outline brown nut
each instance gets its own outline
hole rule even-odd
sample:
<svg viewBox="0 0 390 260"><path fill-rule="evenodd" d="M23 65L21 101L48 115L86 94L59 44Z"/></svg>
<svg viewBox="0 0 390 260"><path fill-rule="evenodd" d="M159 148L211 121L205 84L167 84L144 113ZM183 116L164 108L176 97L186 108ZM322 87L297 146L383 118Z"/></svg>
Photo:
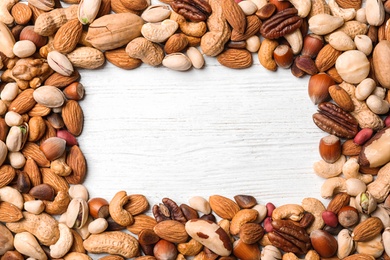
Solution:
<svg viewBox="0 0 390 260"><path fill-rule="evenodd" d="M332 257L336 254L338 247L337 240L331 235L327 232L322 230L316 230L312 232L311 231L310 237L311 243L313 247L321 257L326 258Z"/></svg>
<svg viewBox="0 0 390 260"><path fill-rule="evenodd" d="M359 222L359 214L356 208L355 208L351 206L343 206L339 211L337 215L338 215L338 220L340 224L341 225L346 228L351 227L355 225Z"/></svg>
<svg viewBox="0 0 390 260"><path fill-rule="evenodd" d="M97 198L93 198L88 201L89 212L92 217L96 219L97 218L105 218L109 216L109 209L108 211L109 203L103 198L99 198L95 197Z"/></svg>
<svg viewBox="0 0 390 260"><path fill-rule="evenodd" d="M341 143L340 138L334 135L329 135L322 138L321 138L319 146L319 152L321 157L325 162L329 163L333 163L337 161L340 158L341 154Z"/></svg>

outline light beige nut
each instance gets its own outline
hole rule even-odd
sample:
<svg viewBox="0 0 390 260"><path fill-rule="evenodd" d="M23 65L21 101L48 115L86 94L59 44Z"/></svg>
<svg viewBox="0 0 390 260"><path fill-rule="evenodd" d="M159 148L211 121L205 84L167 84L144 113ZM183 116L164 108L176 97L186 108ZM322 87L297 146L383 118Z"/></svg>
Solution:
<svg viewBox="0 0 390 260"><path fill-rule="evenodd" d="M259 49L261 45L261 42L259 36L255 35L254 35L250 37L246 40L246 49L249 51L254 53L258 52Z"/></svg>
<svg viewBox="0 0 390 260"><path fill-rule="evenodd" d="M95 69L100 67L104 64L105 60L105 57L102 51L92 47L78 47L71 52L66 55L66 56L74 67L82 68L87 69Z"/></svg>
<svg viewBox="0 0 390 260"><path fill-rule="evenodd" d="M209 202L204 198L200 196L194 196L189 199L189 206L198 211L199 211L204 214L210 214L211 212L211 208Z"/></svg>
<svg viewBox="0 0 390 260"><path fill-rule="evenodd" d="M388 213L388 208L382 205L384 204L380 204L376 207L375 211L371 212L371 216L379 218L382 222L382 223L385 228L390 227L390 216ZM370 203L372 202L370 196Z"/></svg>
<svg viewBox="0 0 390 260"><path fill-rule="evenodd" d="M305 18L309 13L311 9L312 0L289 0L294 7L298 10L298 16Z"/></svg>
<svg viewBox="0 0 390 260"><path fill-rule="evenodd" d="M13 245L14 243L14 238L12 234L9 230L9 229L4 226L4 225L0 223L0 255L4 255L7 251L11 250L15 247Z"/></svg>
<svg viewBox="0 0 390 260"><path fill-rule="evenodd" d="M258 218L253 222L257 223L261 223L267 216L267 207L265 205L261 204L258 204L251 208L258 211Z"/></svg>
<svg viewBox="0 0 390 260"><path fill-rule="evenodd" d="M192 219L185 224L185 228L187 232L191 237L210 249L215 253L221 256L228 256L231 254L233 247L229 237L225 231L219 226L215 223L209 221L198 219Z"/></svg>
<svg viewBox="0 0 390 260"><path fill-rule="evenodd" d="M346 188L345 179L341 177L335 177L327 179L325 181L321 187L321 197L325 199L329 199L331 198L336 194L342 192L346 192Z"/></svg>
<svg viewBox="0 0 390 260"><path fill-rule="evenodd" d="M26 212L23 213L24 218L18 222L12 223L7 223L6 225L8 229L15 233L28 232L35 236L41 244L48 246L55 244L59 238L59 233L58 222L51 216L45 213L42 213L38 215Z"/></svg>
<svg viewBox="0 0 390 260"><path fill-rule="evenodd" d="M21 169L24 165L26 161L25 157L24 156L21 152L17 151L18 152L9 152L8 155L8 159L10 163L10 165L16 169Z"/></svg>
<svg viewBox="0 0 390 260"><path fill-rule="evenodd" d="M53 10L55 6L55 4L54 0L28 0L29 5L33 6L43 11L47 12Z"/></svg>
<svg viewBox="0 0 390 260"><path fill-rule="evenodd" d="M355 44L357 49L362 52L367 56L370 55L373 49L373 46L371 38L366 35L356 35L354 39Z"/></svg>
<svg viewBox="0 0 390 260"><path fill-rule="evenodd" d="M286 39L290 46L293 52L293 54L297 55L298 54L301 52L303 45L303 39L301 31L298 29L297 29L291 33L284 35L285 40Z"/></svg>
<svg viewBox="0 0 390 260"><path fill-rule="evenodd" d="M9 83L7 83L4 87L0 94L1 101L2 100L6 101L10 101L14 100L19 93L19 89L17 83L13 82Z"/></svg>
<svg viewBox="0 0 390 260"><path fill-rule="evenodd" d="M167 39L175 33L179 26L177 22L168 18L160 23L147 23L142 26L141 30L141 34L148 40L152 42L159 43L165 42Z"/></svg>
<svg viewBox="0 0 390 260"><path fill-rule="evenodd" d="M323 218L322 219L322 214L326 209L322 202L319 200L315 198L306 198L302 200L301 205L303 209L307 212L311 213L314 217L314 221L313 222L310 226L305 229L309 235L312 231L323 228L325 224Z"/></svg>
<svg viewBox="0 0 390 260"><path fill-rule="evenodd" d="M98 218L89 223L88 228L89 233L94 234L98 234L103 232L107 229L108 225L108 223L106 219L104 218Z"/></svg>
<svg viewBox="0 0 390 260"><path fill-rule="evenodd" d="M104 232L99 234L93 234L88 237L83 243L84 247L88 252L93 253L107 253L122 256L126 258L133 258L139 255L139 244L137 240L132 235L119 231L112 231L108 232Z"/></svg>
<svg viewBox="0 0 390 260"><path fill-rule="evenodd" d="M79 229L83 227L86 223L88 219L88 212L89 212L87 203L84 199L80 198L73 198L70 202L67 209L66 213L67 215L66 221L66 225L70 228L74 228Z"/></svg>
<svg viewBox="0 0 390 260"><path fill-rule="evenodd" d="M366 15L367 23L372 26L379 26L383 24L385 17L385 12L384 8L383 3L382 1L374 0L367 0L365 8L366 8Z"/></svg>
<svg viewBox="0 0 390 260"><path fill-rule="evenodd" d="M337 238L338 245L337 254L338 258L342 259L348 256L352 253L355 248L354 242L348 229L343 229L338 233Z"/></svg>
<svg viewBox="0 0 390 260"><path fill-rule="evenodd" d="M87 188L84 185L80 184L75 184L77 185L73 185L70 187L68 192L70 197L73 199L74 198L81 198L86 201L88 201L89 196Z"/></svg>
<svg viewBox="0 0 390 260"><path fill-rule="evenodd" d="M15 56L13 52L13 47L15 43L15 39L12 33L8 27L7 26L7 25L0 21L0 52L4 53L5 56L9 58L13 58Z"/></svg>
<svg viewBox="0 0 390 260"><path fill-rule="evenodd" d="M389 103L381 98L374 94L372 94L366 99L366 103L369 109L374 113L380 115L386 114L389 110Z"/></svg>
<svg viewBox="0 0 390 260"><path fill-rule="evenodd" d="M114 221L120 225L125 226L129 226L133 224L134 223L134 219L131 213L127 211L124 209L124 205L130 202L130 198L125 191L120 191L115 194L113 198L109 204L109 212Z"/></svg>
<svg viewBox="0 0 390 260"><path fill-rule="evenodd" d="M258 9L257 5L254 3L250 1L242 1L238 3L238 4L243 11L246 16L247 16L255 14Z"/></svg>
<svg viewBox="0 0 390 260"><path fill-rule="evenodd" d="M325 35L330 33L341 27L344 23L344 19L340 17L333 16L328 14L319 14L312 16L308 21L309 25L309 29L315 34L320 35Z"/></svg>
<svg viewBox="0 0 390 260"><path fill-rule="evenodd" d="M337 161L333 163L328 163L323 160L314 163L313 168L316 174L321 177L324 178L330 178L335 177L341 174L342 173L343 165L344 165L346 161L346 157L342 154Z"/></svg>
<svg viewBox="0 0 390 260"><path fill-rule="evenodd" d="M92 23L96 17L99 11L101 4L102 0L81 0L79 5L77 15L78 13L78 20L84 25Z"/></svg>
<svg viewBox="0 0 390 260"><path fill-rule="evenodd" d="M166 55L162 61L162 65L170 69L180 71L185 71L189 70L192 66L192 62L191 61L185 54L181 53L172 53L167 55Z"/></svg>
<svg viewBox="0 0 390 260"><path fill-rule="evenodd" d="M367 185L361 180L357 178L348 178L346 181L346 190L347 194L354 197L361 193L366 191Z"/></svg>
<svg viewBox="0 0 390 260"><path fill-rule="evenodd" d="M376 87L376 82L371 78L366 78L357 85L356 88L355 95L358 100L363 101L368 98L375 89Z"/></svg>
<svg viewBox="0 0 390 260"><path fill-rule="evenodd" d="M375 258L378 258L383 254L384 250L384 246L382 242L381 234L379 234L371 240L370 241L362 242L357 242L356 245L356 252L360 254L370 255L371 256Z"/></svg>
<svg viewBox="0 0 390 260"><path fill-rule="evenodd" d="M22 194L16 189L9 186L5 186L5 187L0 188L0 201L4 201L10 203L14 205L20 209L23 209L24 200Z"/></svg>
<svg viewBox="0 0 390 260"><path fill-rule="evenodd" d="M336 31L338 32L331 33L329 36L328 40L330 45L335 49L341 51L353 50L356 49L356 46L353 40L345 33L341 31Z"/></svg>
<svg viewBox="0 0 390 260"><path fill-rule="evenodd" d="M197 69L201 69L204 65L205 61L203 56L201 52L195 47L192 46L187 49L186 54L191 61L193 67Z"/></svg>
<svg viewBox="0 0 390 260"><path fill-rule="evenodd" d="M328 3L329 7L331 11L332 15L343 18L344 21L348 21L354 19L356 15L356 10L353 8L341 8L337 3L335 0L329 0Z"/></svg>
<svg viewBox="0 0 390 260"><path fill-rule="evenodd" d="M50 246L50 256L53 258L60 258L64 256L70 249L73 243L73 235L70 230L65 224L59 223L58 225L60 234L59 238L55 244Z"/></svg>
<svg viewBox="0 0 390 260"><path fill-rule="evenodd" d="M384 249L387 255L390 255L390 227L387 227L382 234L382 238L384 246Z"/></svg>
<svg viewBox="0 0 390 260"><path fill-rule="evenodd" d="M304 214L304 210L302 206L297 204L285 204L275 208L272 213L272 218L276 220L281 219L289 219L294 221L298 221L302 218Z"/></svg>
<svg viewBox="0 0 390 260"><path fill-rule="evenodd" d="M73 72L74 70L72 64L66 56L57 51L52 51L48 53L47 60L48 63L51 68L58 73L64 76L70 76Z"/></svg>
<svg viewBox="0 0 390 260"><path fill-rule="evenodd" d="M45 208L45 205L43 201L41 200L30 200L32 201L28 201L24 202L24 208L26 211L37 215L43 212Z"/></svg>
<svg viewBox="0 0 390 260"><path fill-rule="evenodd" d="M18 126L22 124L23 123L23 119L21 115L20 114L13 111L10 111L5 114L4 119L6 124L11 127L12 126Z"/></svg>
<svg viewBox="0 0 390 260"><path fill-rule="evenodd" d="M346 179L352 178L356 178L362 181L367 184L373 181L373 176L370 174L361 174L359 171L360 166L358 162L357 158L349 158L345 163L343 166L342 171Z"/></svg>
<svg viewBox="0 0 390 260"><path fill-rule="evenodd" d="M164 57L164 53L162 47L157 44L150 41L142 37L138 37L133 40L127 44L126 49L126 53L132 58L140 59L143 62L149 65L153 66L157 66L161 64Z"/></svg>
<svg viewBox="0 0 390 260"><path fill-rule="evenodd" d="M363 52L356 50L351 50L343 52L337 59L335 66L337 71L343 80L349 83L358 84L368 76L370 69L370 63L367 58L367 57Z"/></svg>
<svg viewBox="0 0 390 260"><path fill-rule="evenodd" d="M12 152L20 151L22 148L26 140L28 131L27 133L26 128L27 127L21 126L12 126L9 130L6 140L6 144L9 151Z"/></svg>
<svg viewBox="0 0 390 260"><path fill-rule="evenodd" d="M261 259L268 260L275 260L282 259L282 255L279 249L276 247L272 245L265 245L261 252Z"/></svg>
<svg viewBox="0 0 390 260"><path fill-rule="evenodd" d="M16 250L22 254L33 258L38 259L46 260L47 258L46 254L45 253L34 236L31 233L27 232L20 232L22 233L17 233L14 238L14 246Z"/></svg>
<svg viewBox="0 0 390 260"><path fill-rule="evenodd" d="M42 86L34 90L33 95L34 100L39 104L43 105L47 107L52 108L59 107L63 105L65 101L65 98L63 93L59 88L51 86Z"/></svg>
<svg viewBox="0 0 390 260"><path fill-rule="evenodd" d="M169 17L171 13L171 11L168 6L164 5L152 5L142 12L141 17L145 22L154 23L156 23L161 22Z"/></svg>
<svg viewBox="0 0 390 260"><path fill-rule="evenodd" d="M26 58L34 54L36 50L36 46L35 45L32 41L28 40L21 40L17 42L16 42L13 47L13 51L16 56L20 58Z"/></svg>

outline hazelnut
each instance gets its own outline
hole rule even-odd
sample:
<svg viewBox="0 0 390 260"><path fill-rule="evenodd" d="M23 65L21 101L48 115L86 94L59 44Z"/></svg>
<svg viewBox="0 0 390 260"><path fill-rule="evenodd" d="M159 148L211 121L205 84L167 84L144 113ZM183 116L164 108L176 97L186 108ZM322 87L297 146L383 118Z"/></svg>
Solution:
<svg viewBox="0 0 390 260"><path fill-rule="evenodd" d="M338 244L336 239L329 233L323 230L315 230L310 233L310 237L311 243L313 247L320 256L324 258L328 258L331 257L336 254L338 248Z"/></svg>
<svg viewBox="0 0 390 260"><path fill-rule="evenodd" d="M25 27L24 27L20 34L19 39L22 40L29 40L33 42L35 44L36 48L40 48L47 44L47 37L39 34L34 31L34 26L27 26Z"/></svg>
<svg viewBox="0 0 390 260"><path fill-rule="evenodd" d="M256 12L256 16L260 18L262 20L268 19L270 17L274 14L276 10L276 6L275 5L271 3L267 3Z"/></svg>
<svg viewBox="0 0 390 260"><path fill-rule="evenodd" d="M93 198L88 201L89 211L91 216L96 219L99 218L104 218L108 217L109 213L109 205L108 201L103 198L101 198L95 197L97 198Z"/></svg>
<svg viewBox="0 0 390 260"><path fill-rule="evenodd" d="M66 142L64 139L57 137L51 137L42 142L39 148L44 154L49 161L52 161L62 156L65 151L66 146Z"/></svg>
<svg viewBox="0 0 390 260"><path fill-rule="evenodd" d="M351 206L348 206L348 205L341 208L338 213L338 220L340 224L341 225L346 228L352 227L352 226L356 225L359 221L359 214L357 209Z"/></svg>
<svg viewBox="0 0 390 260"><path fill-rule="evenodd" d="M305 36L303 42L303 47L301 53L303 55L310 56L308 57L315 58L319 52L322 48L324 44L323 38L320 36L313 34L309 34Z"/></svg>
<svg viewBox="0 0 390 260"><path fill-rule="evenodd" d="M329 135L322 138L321 138L319 146L319 152L321 157L325 162L329 163L333 163L337 161L340 158L341 154L341 142L339 138L337 136L333 135Z"/></svg>
<svg viewBox="0 0 390 260"><path fill-rule="evenodd" d="M259 246L256 243L252 244L247 244L241 241L243 240L239 239L233 243L233 254L239 259L260 259L261 253Z"/></svg>
<svg viewBox="0 0 390 260"><path fill-rule="evenodd" d="M318 73L320 74L313 75L310 77L308 85L308 93L310 98L312 102L316 105L329 99L329 87L335 84L334 80L328 75L325 73Z"/></svg>
<svg viewBox="0 0 390 260"><path fill-rule="evenodd" d="M288 1L272 0L270 0L269 3L274 4L276 8L277 12L279 12L292 6L290 2Z"/></svg>
<svg viewBox="0 0 390 260"><path fill-rule="evenodd" d="M81 100L84 96L85 91L84 87L81 83L77 82L75 82L71 84L64 88L63 92L66 98L68 99L77 100L75 101Z"/></svg>
<svg viewBox="0 0 390 260"><path fill-rule="evenodd" d="M293 52L290 46L283 44L278 46L277 46L273 53L273 57L276 63L279 67L287 69L288 68L292 65L294 56L293 53Z"/></svg>
<svg viewBox="0 0 390 260"><path fill-rule="evenodd" d="M168 240L160 239L155 245L153 249L154 256L155 256L157 260L172 260L176 259L178 252L176 247L175 244L172 243L167 241Z"/></svg>

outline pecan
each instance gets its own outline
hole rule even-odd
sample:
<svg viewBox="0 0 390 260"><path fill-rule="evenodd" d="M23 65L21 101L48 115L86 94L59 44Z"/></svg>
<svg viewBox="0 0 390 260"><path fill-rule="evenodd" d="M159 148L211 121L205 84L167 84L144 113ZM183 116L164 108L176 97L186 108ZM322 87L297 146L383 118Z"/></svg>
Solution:
<svg viewBox="0 0 390 260"><path fill-rule="evenodd" d="M309 212L305 212L302 218L299 222L299 225L304 228L308 228L313 222L315 218L313 214Z"/></svg>
<svg viewBox="0 0 390 260"><path fill-rule="evenodd" d="M357 134L358 130L358 123L356 119L349 113L345 111L336 105L332 103L328 102L323 102L318 105L319 111L313 115L313 120L316 125L321 129L326 132L337 136L343 138L352 139Z"/></svg>
<svg viewBox="0 0 390 260"><path fill-rule="evenodd" d="M165 198L161 200L164 203L158 205L154 205L152 209L152 211L153 215L157 222L160 222L166 220L175 220L180 222L184 224L188 221L187 220L179 206L172 200L168 198Z"/></svg>
<svg viewBox="0 0 390 260"><path fill-rule="evenodd" d="M301 26L303 22L302 18L297 15L298 11L294 8L288 8L284 10L279 12L278 12L263 23L260 29L261 35L265 38L272 39L276 39L293 32Z"/></svg>
<svg viewBox="0 0 390 260"><path fill-rule="evenodd" d="M275 246L286 252L292 252L298 254L303 254L307 253L311 246L310 240L309 236L304 228L296 224L290 220L273 220L271 224L272 224L273 230L272 232L268 233L268 237L271 243Z"/></svg>
<svg viewBox="0 0 390 260"><path fill-rule="evenodd" d="M177 13L183 16L187 19L195 22L204 21L206 20L211 13L211 7L208 2L207 0L175 0L170 3L170 4L173 10Z"/></svg>

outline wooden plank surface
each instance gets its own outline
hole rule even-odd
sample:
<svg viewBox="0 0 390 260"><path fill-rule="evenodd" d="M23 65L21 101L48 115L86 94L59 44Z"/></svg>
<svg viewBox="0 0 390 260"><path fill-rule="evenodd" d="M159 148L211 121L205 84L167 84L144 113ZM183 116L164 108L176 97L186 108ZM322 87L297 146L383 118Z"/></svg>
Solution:
<svg viewBox="0 0 390 260"><path fill-rule="evenodd" d="M85 129L79 141L88 163L88 175L86 183L92 197L99 196L110 200L117 191L124 190L131 194L140 193L145 194L152 204L160 202L163 197L169 197L180 203L187 203L189 198L196 195L207 197L214 194L220 194L231 198L237 194L253 194L260 203L273 202L278 205L286 203L299 203L305 197L320 197L320 188L323 181L313 173L312 165L319 157L317 149L319 140L324 134L313 123L311 117L316 110L307 95L307 77L300 79L294 78L288 70L280 70L276 73L264 70L254 54L254 66L244 70L233 70L220 66L214 58L207 58L205 67L200 70L193 69L187 72L177 72L161 67L155 68L145 65L131 71L121 70L109 64L102 69L91 71L82 71L82 82L86 89L86 98L81 104L85 113Z"/></svg>

